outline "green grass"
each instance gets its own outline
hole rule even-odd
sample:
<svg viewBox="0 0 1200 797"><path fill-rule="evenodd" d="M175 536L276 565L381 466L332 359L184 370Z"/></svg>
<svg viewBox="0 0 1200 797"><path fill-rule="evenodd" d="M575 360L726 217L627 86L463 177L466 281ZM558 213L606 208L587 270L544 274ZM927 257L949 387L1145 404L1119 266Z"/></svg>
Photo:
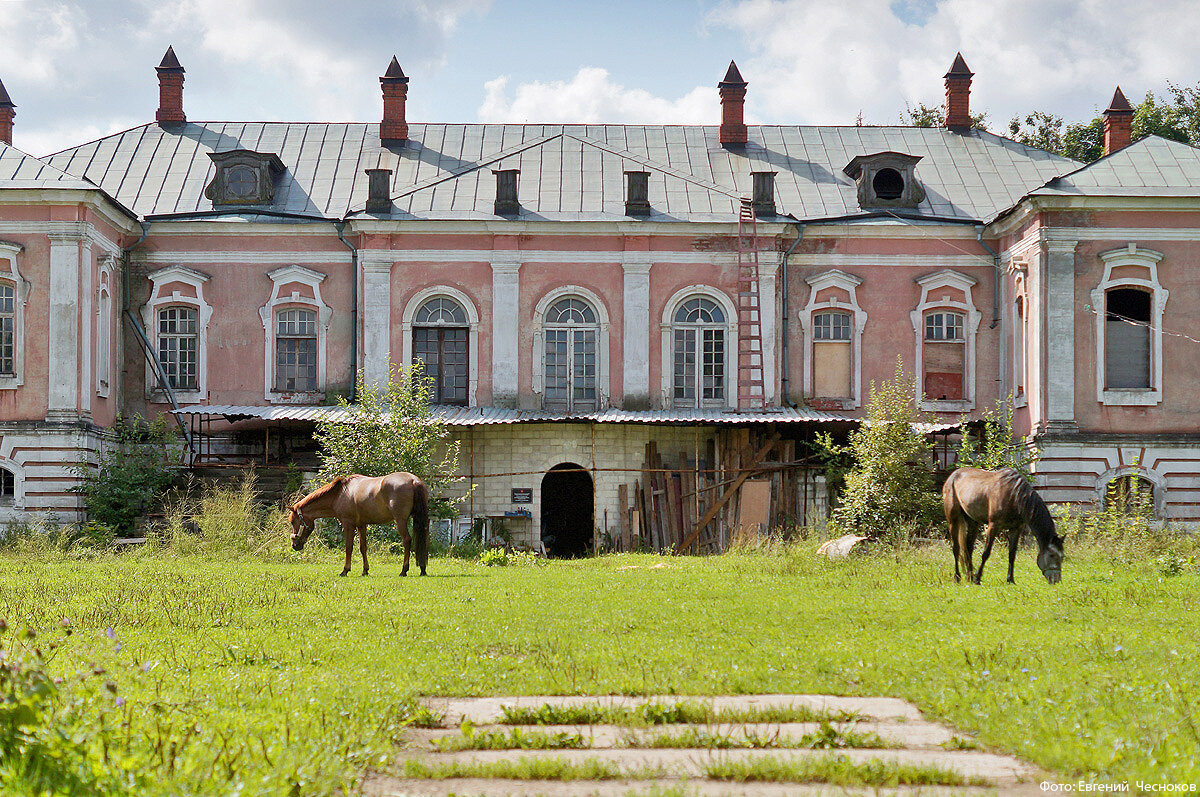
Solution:
<svg viewBox="0 0 1200 797"><path fill-rule="evenodd" d="M558 732L552 734L515 728L504 731L477 731L472 728L464 727L460 735L442 737L434 740L434 745L440 752L449 752L465 750L562 749L584 749L590 747L590 742L577 733Z"/></svg>
<svg viewBox="0 0 1200 797"><path fill-rule="evenodd" d="M647 737L628 737L629 745L651 748L763 749L768 748L805 749L837 749L844 748L877 749L891 746L875 733L860 733L852 729L840 730L826 723L817 731L797 737L790 737L776 733L765 734L751 731L737 731L722 733L706 729L689 727L681 730L660 732Z"/></svg>
<svg viewBox="0 0 1200 797"><path fill-rule="evenodd" d="M352 786L365 769L388 766L408 721L435 722L415 710L417 695L826 693L901 696L995 750L1017 754L1069 779L1200 782L1200 580L1193 566L1168 576L1152 561L1074 548L1069 541L1063 584L1051 587L1038 575L1031 550L1021 551L1015 585L1003 584L1004 563L992 557L983 587L954 586L949 548L831 563L815 559L811 546L775 554L670 559L668 568L646 567L659 559L636 554L547 564L538 568L489 568L458 560L434 559L427 578L399 578L399 558L374 556L370 577L338 578L340 553L270 551L245 560L145 551L80 559L58 551L0 553L0 618L40 629L38 644L61 640L48 666L66 679L64 695L93 682L79 738L90 767L113 773L104 794L323 794ZM24 793L19 757L0 760L0 791ZM74 634L55 630L69 617Z"/></svg>
<svg viewBox="0 0 1200 797"><path fill-rule="evenodd" d="M621 706L567 706L546 704L536 707L502 706L500 723L511 725L588 725L601 724L634 727L680 724L821 722L850 722L863 719L855 712L815 710L803 705L787 706L766 706L743 708L716 708L695 699L669 702L653 701L635 707Z"/></svg>
<svg viewBox="0 0 1200 797"><path fill-rule="evenodd" d="M429 763L412 760L406 761L401 774L406 777L428 779L475 778L493 778L523 780L553 780L562 781L640 779L651 779L667 776L666 771L660 768L650 767L623 768L614 763L589 759L577 763L559 758L521 758L491 762L451 762Z"/></svg>
<svg viewBox="0 0 1200 797"><path fill-rule="evenodd" d="M894 787L915 785L974 786L988 786L988 781L975 778L967 779L954 771L935 766L906 764L892 761L874 760L855 763L845 756L831 755L797 760L786 760L768 757L743 761L731 760L714 762L704 765L707 777L719 780L741 782L766 782L823 783L840 786Z"/></svg>

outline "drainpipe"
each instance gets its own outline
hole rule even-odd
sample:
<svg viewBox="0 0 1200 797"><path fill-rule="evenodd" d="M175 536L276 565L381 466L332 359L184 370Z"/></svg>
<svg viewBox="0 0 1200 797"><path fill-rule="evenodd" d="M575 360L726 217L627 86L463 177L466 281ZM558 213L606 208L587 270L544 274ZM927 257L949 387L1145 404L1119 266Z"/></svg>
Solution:
<svg viewBox="0 0 1200 797"><path fill-rule="evenodd" d="M781 263L782 292L781 297L782 312L781 333L781 404L795 406L788 398L789 376L789 355L788 351L789 339L789 277L788 270L789 258L802 239L805 227L804 223L795 223L797 235L795 239L784 254Z"/></svg>
<svg viewBox="0 0 1200 797"><path fill-rule="evenodd" d="M334 222L339 240L350 250L352 259L351 310L352 322L352 333L350 343L350 358L352 366L352 380L349 401L353 404L356 398L357 377L358 371L357 365L358 349L358 270L357 249L344 238L345 221Z"/></svg>

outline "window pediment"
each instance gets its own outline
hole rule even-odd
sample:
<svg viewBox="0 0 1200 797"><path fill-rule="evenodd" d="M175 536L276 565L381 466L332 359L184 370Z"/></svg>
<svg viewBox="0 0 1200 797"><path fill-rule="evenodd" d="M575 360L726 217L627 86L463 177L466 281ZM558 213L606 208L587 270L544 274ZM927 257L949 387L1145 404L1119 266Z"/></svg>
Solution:
<svg viewBox="0 0 1200 797"><path fill-rule="evenodd" d="M216 167L216 174L205 190L205 196L211 200L215 206L268 204L274 201L275 177L287 168L275 153L261 153L248 150L231 150L231 151L208 153Z"/></svg>
<svg viewBox="0 0 1200 797"><path fill-rule="evenodd" d="M844 173L857 182L859 206L863 208L880 207L916 208L925 198L925 192L915 175L915 167L922 157L891 151L855 156L844 169Z"/></svg>

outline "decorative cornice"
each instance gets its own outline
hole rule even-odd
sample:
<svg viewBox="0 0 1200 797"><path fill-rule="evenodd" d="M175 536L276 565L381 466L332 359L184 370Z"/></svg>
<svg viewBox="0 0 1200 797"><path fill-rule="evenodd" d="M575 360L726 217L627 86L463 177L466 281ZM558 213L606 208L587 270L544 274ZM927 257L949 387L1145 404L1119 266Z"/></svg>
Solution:
<svg viewBox="0 0 1200 797"><path fill-rule="evenodd" d="M902 255L890 254L870 255L830 253L808 253L799 255L794 255L790 258L792 265L805 266L842 267L934 267L949 268L992 267L991 256L986 254L974 255L932 255L906 254Z"/></svg>

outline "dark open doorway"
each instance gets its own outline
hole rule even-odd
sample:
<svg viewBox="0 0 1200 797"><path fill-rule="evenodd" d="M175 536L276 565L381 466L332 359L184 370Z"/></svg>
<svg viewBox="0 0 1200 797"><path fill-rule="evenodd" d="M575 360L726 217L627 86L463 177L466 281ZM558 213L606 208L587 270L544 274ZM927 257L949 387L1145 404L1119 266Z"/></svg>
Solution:
<svg viewBox="0 0 1200 797"><path fill-rule="evenodd" d="M554 467L544 476L541 487L541 532L547 555L556 558L573 558L587 555L592 548L593 536L594 490L591 476L579 465L572 463L562 463Z"/></svg>

